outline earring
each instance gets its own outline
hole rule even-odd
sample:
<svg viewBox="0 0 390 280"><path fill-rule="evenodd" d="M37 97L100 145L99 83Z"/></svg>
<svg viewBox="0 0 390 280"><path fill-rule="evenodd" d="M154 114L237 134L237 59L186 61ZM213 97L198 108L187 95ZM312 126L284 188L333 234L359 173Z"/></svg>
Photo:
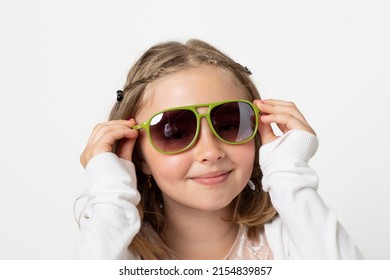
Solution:
<svg viewBox="0 0 390 280"><path fill-rule="evenodd" d="M152 184L151 179L152 181L152 175L147 175L148 177L148 187L151 188L152 188Z"/></svg>
<svg viewBox="0 0 390 280"><path fill-rule="evenodd" d="M252 191L255 191L256 186L255 185L252 181L253 180L249 180L247 186L248 184L249 188L251 188Z"/></svg>

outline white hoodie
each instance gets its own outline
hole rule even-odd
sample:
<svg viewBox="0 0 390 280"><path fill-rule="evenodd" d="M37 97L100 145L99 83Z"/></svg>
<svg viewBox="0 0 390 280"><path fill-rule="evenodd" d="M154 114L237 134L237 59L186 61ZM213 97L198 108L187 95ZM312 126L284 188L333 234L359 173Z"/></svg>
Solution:
<svg viewBox="0 0 390 280"><path fill-rule="evenodd" d="M362 255L355 246L347 233L338 221L336 215L326 206L317 192L318 184L318 178L315 172L308 164L309 159L315 154L318 146L318 140L316 136L301 130L292 130L270 143L260 147L260 164L263 174L262 182L264 191L269 192L273 204L278 213L277 217L265 225L265 234L274 259L361 259ZM119 158L114 153L103 153L91 159L87 166L86 171L91 186L88 192L88 200L80 221L81 236L76 248L80 259L140 259L127 249L140 227L140 218L136 206L140 200L140 196L137 190L135 170L133 163Z"/></svg>

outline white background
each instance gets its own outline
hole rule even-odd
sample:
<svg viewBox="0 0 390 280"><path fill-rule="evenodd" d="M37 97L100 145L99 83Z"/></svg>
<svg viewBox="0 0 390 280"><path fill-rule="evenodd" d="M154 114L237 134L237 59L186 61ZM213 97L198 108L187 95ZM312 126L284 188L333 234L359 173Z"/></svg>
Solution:
<svg viewBox="0 0 390 280"><path fill-rule="evenodd" d="M190 38L202 39L218 47L240 63L249 67L264 98L274 98L294 101L315 129L320 139L320 148L310 164L317 170L320 180L320 193L325 201L335 212L367 259L390 259L390 154L389 115L390 73L390 0L350 1L345 0L319 1L302 0L294 1L229 1L225 0L211 1L85 1L2 1L0 3L0 118L1 126L0 149L0 259L74 259L73 246L78 236L78 230L73 215L73 202L87 187L79 156L95 124L106 120L115 99L115 91L123 86L126 74L134 61L150 46L161 41L176 40L183 42Z"/></svg>

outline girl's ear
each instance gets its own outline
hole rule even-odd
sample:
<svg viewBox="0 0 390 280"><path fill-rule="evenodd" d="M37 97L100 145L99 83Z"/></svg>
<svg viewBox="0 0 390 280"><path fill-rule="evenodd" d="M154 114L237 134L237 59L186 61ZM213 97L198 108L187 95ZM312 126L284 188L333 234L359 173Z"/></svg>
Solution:
<svg viewBox="0 0 390 280"><path fill-rule="evenodd" d="M147 163L143 160L141 163L141 168L142 172L146 175L152 175L151 169L149 167Z"/></svg>

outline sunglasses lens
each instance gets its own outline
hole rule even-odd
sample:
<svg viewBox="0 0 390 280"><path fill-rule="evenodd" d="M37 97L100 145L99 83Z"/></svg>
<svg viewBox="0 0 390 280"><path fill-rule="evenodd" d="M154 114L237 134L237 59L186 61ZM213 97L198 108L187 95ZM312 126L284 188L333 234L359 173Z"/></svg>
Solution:
<svg viewBox="0 0 390 280"><path fill-rule="evenodd" d="M155 147L164 152L176 152L188 146L193 140L195 136L197 127L197 121L196 116L193 111L180 109L161 113L153 117L150 123L150 136Z"/></svg>
<svg viewBox="0 0 390 280"><path fill-rule="evenodd" d="M219 136L219 137L228 142L237 143L243 142L247 140L252 137L255 133L256 125L256 118L255 113L253 109L248 103L242 102L229 102L220 105L216 107L211 111L210 116L215 131Z"/></svg>
<svg viewBox="0 0 390 280"><path fill-rule="evenodd" d="M149 127L150 139L154 147L161 152L170 153L175 153L184 150L192 144L194 140L198 129L197 116L192 110L186 109L174 109L157 114L150 120ZM211 110L209 118L212 124L212 128L219 138L228 143L237 144L244 142L252 138L256 134L257 120L256 113L253 108L249 103L238 101L232 101L218 105Z"/></svg>

